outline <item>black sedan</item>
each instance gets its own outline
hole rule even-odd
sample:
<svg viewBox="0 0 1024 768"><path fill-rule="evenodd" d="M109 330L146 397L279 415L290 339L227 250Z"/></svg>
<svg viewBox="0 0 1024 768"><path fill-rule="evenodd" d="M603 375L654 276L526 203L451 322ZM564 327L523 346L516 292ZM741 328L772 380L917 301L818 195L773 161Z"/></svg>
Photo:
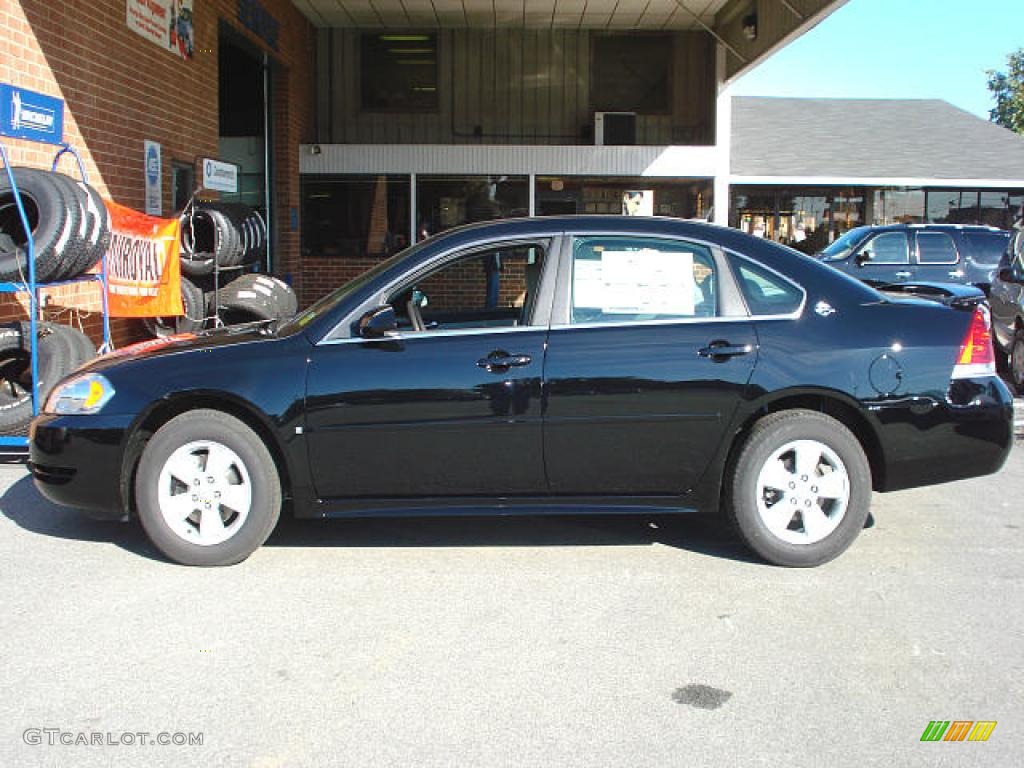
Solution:
<svg viewBox="0 0 1024 768"><path fill-rule="evenodd" d="M174 561L217 566L241 561L267 540L283 508L300 517L454 514L660 513L721 510L750 547L773 564L813 567L845 551L865 524L872 490L889 491L996 472L1012 446L1012 400L995 373L986 307L970 294L942 301L888 296L791 249L711 225L656 218L568 217L509 220L469 226L426 240L349 283L290 320L147 342L101 358L54 387L31 431L31 470L40 491L51 500L112 518L138 518L157 547Z"/></svg>

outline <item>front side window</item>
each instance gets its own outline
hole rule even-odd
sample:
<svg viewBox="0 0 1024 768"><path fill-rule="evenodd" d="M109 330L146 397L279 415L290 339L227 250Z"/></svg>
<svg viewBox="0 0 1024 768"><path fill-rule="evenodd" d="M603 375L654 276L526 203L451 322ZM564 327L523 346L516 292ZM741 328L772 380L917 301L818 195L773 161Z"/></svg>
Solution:
<svg viewBox="0 0 1024 768"><path fill-rule="evenodd" d="M907 235L899 231L880 234L869 240L861 250L861 254L870 254L870 264L909 264L909 253Z"/></svg>
<svg viewBox="0 0 1024 768"><path fill-rule="evenodd" d="M509 327L529 324L536 302L544 256L542 245L515 244L496 247L458 258L400 288L389 298L388 303L395 309L400 330L418 332Z"/></svg>
<svg viewBox="0 0 1024 768"><path fill-rule="evenodd" d="M918 254L918 261L922 264L954 264L960 259L953 240L949 235L939 232L919 232L917 236Z"/></svg>
<svg viewBox="0 0 1024 768"><path fill-rule="evenodd" d="M571 323L625 323L657 320L713 317L717 315L717 277L711 253L706 247L690 242L637 237L588 237L575 239L573 250L570 313Z"/></svg>

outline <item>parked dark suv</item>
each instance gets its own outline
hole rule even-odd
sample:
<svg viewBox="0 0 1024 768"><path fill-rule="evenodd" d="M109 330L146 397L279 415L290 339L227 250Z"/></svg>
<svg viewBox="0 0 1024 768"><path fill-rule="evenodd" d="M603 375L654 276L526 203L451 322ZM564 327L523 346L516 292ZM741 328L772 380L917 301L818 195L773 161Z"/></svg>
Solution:
<svg viewBox="0 0 1024 768"><path fill-rule="evenodd" d="M997 272L992 284L989 300L991 309L993 336L996 348L1006 353L1009 378L1018 394L1024 394L1024 231L1018 230L1014 237L1011 247L1007 248L998 266Z"/></svg>
<svg viewBox="0 0 1024 768"><path fill-rule="evenodd" d="M911 225L864 226L852 229L815 256L866 283L874 285L915 282L951 282L975 285L988 294L998 264L1007 246L1012 233L988 226L926 224Z"/></svg>

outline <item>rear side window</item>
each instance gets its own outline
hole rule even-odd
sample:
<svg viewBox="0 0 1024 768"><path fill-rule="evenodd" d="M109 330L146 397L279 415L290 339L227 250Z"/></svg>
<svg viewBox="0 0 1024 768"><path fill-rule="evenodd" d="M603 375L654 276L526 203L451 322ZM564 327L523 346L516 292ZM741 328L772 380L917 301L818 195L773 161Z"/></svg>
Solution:
<svg viewBox="0 0 1024 768"><path fill-rule="evenodd" d="M751 315L756 316L784 315L793 313L799 309L804 297L803 291L778 275L754 263L730 253L729 257Z"/></svg>
<svg viewBox="0 0 1024 768"><path fill-rule="evenodd" d="M890 232L877 235L868 241L860 251L865 254L870 254L870 263L877 264L909 264L909 253L907 237L905 233L899 232Z"/></svg>
<svg viewBox="0 0 1024 768"><path fill-rule="evenodd" d="M1011 239L1007 233L999 232L986 233L970 232L963 235L964 239L969 243L975 261L982 264L991 265L997 264L1007 249Z"/></svg>
<svg viewBox="0 0 1024 768"><path fill-rule="evenodd" d="M717 277L711 253L706 247L686 241L637 237L585 237L574 240L572 270L570 320L573 324L590 323L625 323L655 320L712 317L717 315Z"/></svg>
<svg viewBox="0 0 1024 768"><path fill-rule="evenodd" d="M939 232L919 232L917 236L918 256L918 262L922 264L954 264L960 259L952 238L947 234Z"/></svg>

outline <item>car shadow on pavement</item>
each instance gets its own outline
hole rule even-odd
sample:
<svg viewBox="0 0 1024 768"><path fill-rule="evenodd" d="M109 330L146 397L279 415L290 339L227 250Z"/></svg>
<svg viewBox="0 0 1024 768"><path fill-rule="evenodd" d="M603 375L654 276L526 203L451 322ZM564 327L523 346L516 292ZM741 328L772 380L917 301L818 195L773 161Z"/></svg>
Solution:
<svg viewBox="0 0 1024 768"><path fill-rule="evenodd" d="M115 521L102 521L89 518L80 511L51 503L36 490L30 476L26 475L10 485L0 500L0 513L23 529L38 534L57 538L90 542L112 543L131 552L153 559L163 559L159 552L150 544L140 525L128 525Z"/></svg>
<svg viewBox="0 0 1024 768"><path fill-rule="evenodd" d="M686 514L682 515L504 516L439 516L404 518L367 518L316 520L282 519L265 546L288 547L536 547L649 546L657 544L719 558L748 562L761 562L749 553L723 522L711 515Z"/></svg>
<svg viewBox="0 0 1024 768"><path fill-rule="evenodd" d="M508 516L441 516L406 518L362 518L319 520L299 520L285 514L266 544L271 547L457 547L650 546L658 544L718 558L757 563L723 522L711 515L688 514L682 515ZM163 561L163 556L150 544L139 524L93 520L79 511L52 504L39 494L28 475L14 482L0 498L0 513L26 531L55 538L111 543L140 556Z"/></svg>

